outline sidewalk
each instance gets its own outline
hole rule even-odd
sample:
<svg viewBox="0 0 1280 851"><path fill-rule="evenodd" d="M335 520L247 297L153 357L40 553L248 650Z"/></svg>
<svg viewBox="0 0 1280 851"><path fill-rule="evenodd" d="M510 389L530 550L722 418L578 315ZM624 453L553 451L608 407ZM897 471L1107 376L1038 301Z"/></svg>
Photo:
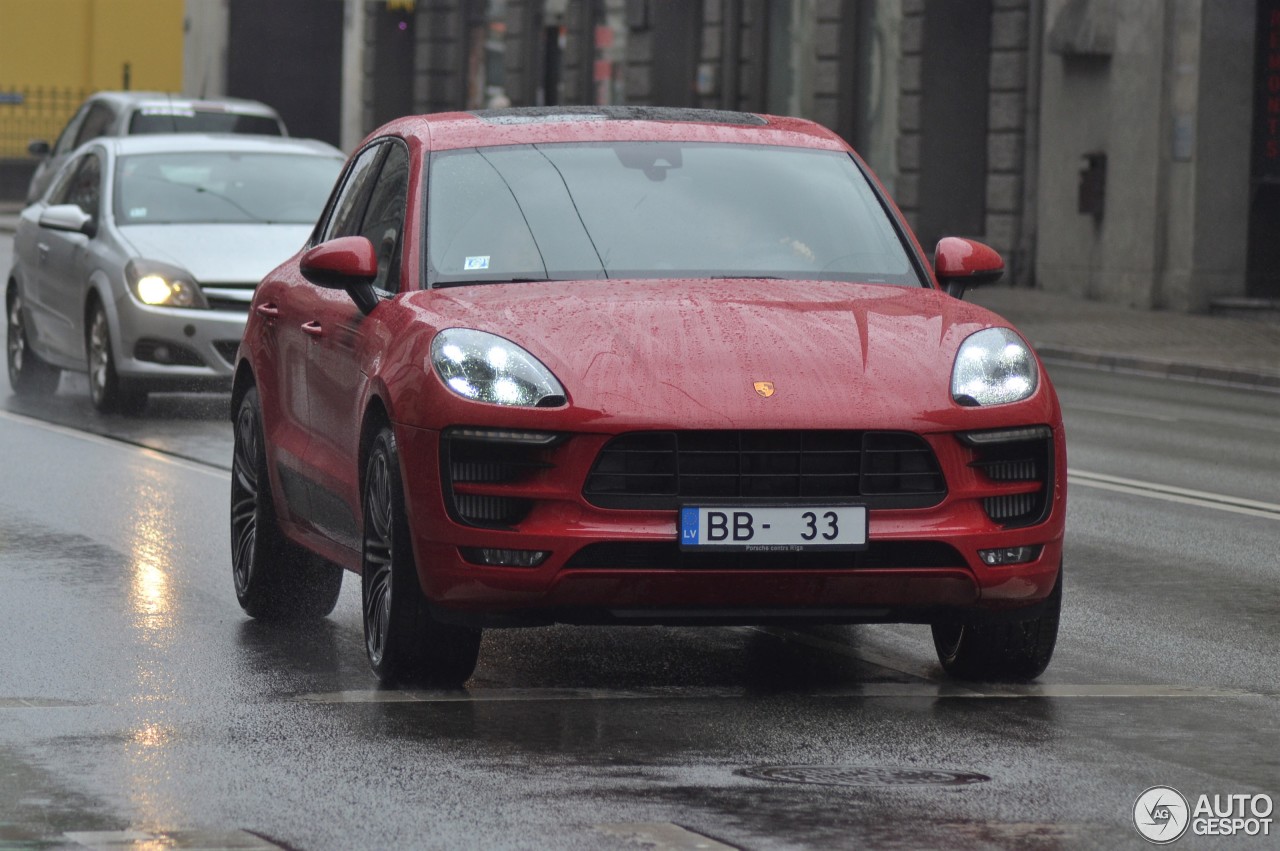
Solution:
<svg viewBox="0 0 1280 851"><path fill-rule="evenodd" d="M1140 373L1168 378L1226 384L1280 394L1280 322L1140 310L1048 292L1000 285L970 291L965 298L1003 315L1024 334L1046 361L1066 362L1111 371ZM16 223L19 204L0 202L0 233L11 233Z"/></svg>

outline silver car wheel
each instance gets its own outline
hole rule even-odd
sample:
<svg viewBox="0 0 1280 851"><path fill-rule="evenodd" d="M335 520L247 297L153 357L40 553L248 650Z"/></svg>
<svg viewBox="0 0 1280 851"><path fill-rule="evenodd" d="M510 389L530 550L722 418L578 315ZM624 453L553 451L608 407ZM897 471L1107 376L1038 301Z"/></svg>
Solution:
<svg viewBox="0 0 1280 851"><path fill-rule="evenodd" d="M15 295L11 301L8 316L7 339L7 351L10 368L10 376L11 382L15 373L20 374L23 368L26 345L21 311L22 307L20 297Z"/></svg>
<svg viewBox="0 0 1280 851"><path fill-rule="evenodd" d="M111 368L110 337L105 311L99 306L95 311L91 324L88 342L88 359L90 392L94 405L101 406L108 391L109 372Z"/></svg>

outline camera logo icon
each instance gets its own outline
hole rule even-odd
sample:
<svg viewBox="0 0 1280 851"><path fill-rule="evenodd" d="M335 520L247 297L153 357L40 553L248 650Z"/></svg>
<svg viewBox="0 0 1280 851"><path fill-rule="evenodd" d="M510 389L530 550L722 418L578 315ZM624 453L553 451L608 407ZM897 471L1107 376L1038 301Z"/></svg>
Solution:
<svg viewBox="0 0 1280 851"><path fill-rule="evenodd" d="M1181 838L1186 831L1190 821L1190 811L1186 798L1174 788L1166 786L1154 786L1145 790L1135 801L1133 812L1135 827L1144 839L1155 844L1169 844Z"/></svg>

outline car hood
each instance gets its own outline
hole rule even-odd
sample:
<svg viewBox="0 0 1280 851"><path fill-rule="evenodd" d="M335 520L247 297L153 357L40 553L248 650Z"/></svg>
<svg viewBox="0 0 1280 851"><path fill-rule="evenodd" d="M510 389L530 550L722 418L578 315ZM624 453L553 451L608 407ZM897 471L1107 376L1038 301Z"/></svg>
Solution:
<svg viewBox="0 0 1280 851"><path fill-rule="evenodd" d="M130 225L118 229L121 238L135 250L136 256L168 263L184 268L202 283L257 283L270 271L298 250L311 234L313 225L260 224L206 224Z"/></svg>
<svg viewBox="0 0 1280 851"><path fill-rule="evenodd" d="M995 314L932 289L830 282L762 280L700 280L692 281L594 281L471 286L422 292L407 297L432 328L463 327L487 331L512 340L536 356L559 378L576 410L603 418L622 416L657 427L670 423L702 428L784 428L803 422L806 428L892 427L925 430L946 428L960 410L950 397L950 379L956 351L966 337L983 328L1009 325Z"/></svg>

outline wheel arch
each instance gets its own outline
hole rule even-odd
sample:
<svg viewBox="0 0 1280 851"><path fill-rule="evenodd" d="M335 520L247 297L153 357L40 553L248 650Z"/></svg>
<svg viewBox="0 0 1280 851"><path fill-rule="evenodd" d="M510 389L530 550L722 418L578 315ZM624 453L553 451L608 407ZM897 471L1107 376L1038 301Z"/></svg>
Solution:
<svg viewBox="0 0 1280 851"><path fill-rule="evenodd" d="M88 338L92 313L95 306L101 306L107 318L110 331L110 343L115 350L113 354L118 364L123 356L123 341L119 339L119 318L116 314L116 307L109 293L109 287L104 294L103 284L94 277L90 279L86 288L81 314L80 339L84 347L83 354L88 352Z"/></svg>
<svg viewBox="0 0 1280 851"><path fill-rule="evenodd" d="M364 494L366 470L370 450L374 438L381 427L392 427L392 422L387 405L380 395L376 394L371 395L366 405L361 421L359 444L358 469L359 493Z"/></svg>
<svg viewBox="0 0 1280 851"><path fill-rule="evenodd" d="M235 422L240 405L245 395L250 388L256 386L256 377L248 359L242 359L236 368L233 380L232 393L230 404L229 416L232 422Z"/></svg>

